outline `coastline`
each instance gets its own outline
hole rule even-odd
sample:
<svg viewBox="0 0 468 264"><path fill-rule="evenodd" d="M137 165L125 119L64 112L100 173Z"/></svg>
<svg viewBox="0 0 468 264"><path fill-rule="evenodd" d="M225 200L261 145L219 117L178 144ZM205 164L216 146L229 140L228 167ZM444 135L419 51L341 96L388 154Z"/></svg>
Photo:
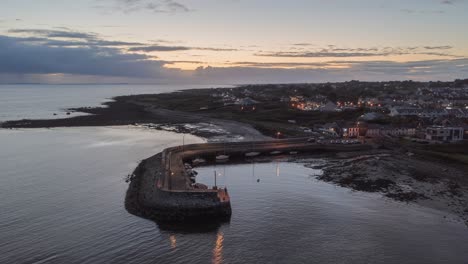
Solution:
<svg viewBox="0 0 468 264"><path fill-rule="evenodd" d="M321 167L325 173L317 179L342 186L356 191L377 192L391 199L404 202L412 202L454 214L462 218L468 225L468 180L466 173L468 168L466 164L429 155L422 150L411 146L400 147L390 146L384 146L376 144L373 151L364 151L353 153L340 153L320 155L328 161ZM271 139L272 130L261 130L249 123L238 120L216 118L204 111L185 111L169 109L148 102L161 95L117 96L113 101L105 103L106 107L69 109L72 111L83 112L89 115L61 119L43 120L19 120L0 123L1 128L39 128L62 127L135 125L140 125L156 129L167 130L180 133L188 133L205 138L211 142L231 140L236 141L262 140ZM311 156L304 156L288 159L293 162L308 160ZM126 207L135 207L134 203L126 201ZM133 180L129 187L129 191L134 189ZM168 94L163 94L162 99L168 100ZM134 171L137 176L141 165Z"/></svg>

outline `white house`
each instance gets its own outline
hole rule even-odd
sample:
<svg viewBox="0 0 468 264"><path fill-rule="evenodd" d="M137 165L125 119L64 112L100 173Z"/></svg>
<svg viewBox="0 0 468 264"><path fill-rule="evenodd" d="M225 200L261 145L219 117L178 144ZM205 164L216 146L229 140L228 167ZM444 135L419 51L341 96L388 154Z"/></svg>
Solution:
<svg viewBox="0 0 468 264"><path fill-rule="evenodd" d="M464 129L461 127L451 127L435 126L431 126L433 127L428 127L426 130L426 138L427 140L440 141L459 141L463 140L464 134Z"/></svg>

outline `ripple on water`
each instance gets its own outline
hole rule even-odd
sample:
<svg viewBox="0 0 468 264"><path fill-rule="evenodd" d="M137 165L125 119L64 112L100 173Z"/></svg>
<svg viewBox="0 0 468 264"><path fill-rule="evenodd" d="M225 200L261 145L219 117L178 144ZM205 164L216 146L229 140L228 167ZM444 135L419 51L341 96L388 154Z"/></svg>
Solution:
<svg viewBox="0 0 468 264"><path fill-rule="evenodd" d="M181 230L176 228L158 227L155 223L129 214L124 208L124 199L127 186L124 176L131 172L139 161L167 147L181 142L181 136L173 133L121 127L117 128L92 128L8 131L0 130L0 202L0 263L308 263L312 260L318 263L371 263L463 263L467 258L468 231L462 223L446 221L441 212L417 206L398 203L383 198L379 195L355 192L318 181L310 176L320 172L298 164L276 163L199 168L199 181L213 184L213 169L223 174L218 179L219 184L228 186L232 200L233 214L230 223L204 230ZM186 142L203 142L198 138L186 136ZM112 144L99 144L99 142L117 142ZM82 146L99 146L91 148Z"/></svg>

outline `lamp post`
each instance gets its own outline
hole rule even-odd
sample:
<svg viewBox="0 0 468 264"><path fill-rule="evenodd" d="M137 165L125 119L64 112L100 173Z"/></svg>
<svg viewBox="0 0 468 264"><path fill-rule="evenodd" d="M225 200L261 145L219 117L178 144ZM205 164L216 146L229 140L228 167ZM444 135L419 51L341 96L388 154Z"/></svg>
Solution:
<svg viewBox="0 0 468 264"><path fill-rule="evenodd" d="M182 151L184 151L185 145L185 135L187 134L183 134L183 138Z"/></svg>
<svg viewBox="0 0 468 264"><path fill-rule="evenodd" d="M277 138L278 140L279 138L281 134L282 133L278 131L276 134Z"/></svg>
<svg viewBox="0 0 468 264"><path fill-rule="evenodd" d="M217 188L217 173L215 169L214 174L214 186L216 190Z"/></svg>

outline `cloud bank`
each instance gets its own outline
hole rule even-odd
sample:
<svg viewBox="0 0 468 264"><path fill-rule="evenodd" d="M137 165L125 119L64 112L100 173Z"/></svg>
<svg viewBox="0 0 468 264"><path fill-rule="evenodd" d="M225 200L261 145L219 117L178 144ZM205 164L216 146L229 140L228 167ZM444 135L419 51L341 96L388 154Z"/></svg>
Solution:
<svg viewBox="0 0 468 264"><path fill-rule="evenodd" d="M234 51L236 49L226 49L180 46L149 45L145 43L117 41L112 41L101 38L98 34L61 29L48 30L36 29L13 29L8 32L16 36L0 35L0 83L25 82L91 82L166 83L210 83L227 84L250 83L278 83L344 81L355 79L372 81L409 79L418 80L449 80L468 77L468 59L448 57L435 60L417 61L412 62L374 61L357 62L352 60L355 56L383 54L418 53L429 53L450 55L453 46L428 46L404 48L368 48L348 49L331 46L327 49L312 52L308 51L288 51L281 53L262 53L257 56L298 57L332 57L327 62L277 62L235 61L227 62L225 67L200 67L195 70L170 69L165 66L185 61L165 61L144 53L193 50Z"/></svg>
<svg viewBox="0 0 468 264"><path fill-rule="evenodd" d="M149 78L157 78L162 70L163 63L158 61L151 60L148 56L139 54L124 53L117 49L101 47L80 47L76 48L58 47L52 47L25 43L24 39L4 36L0 36L0 73L13 74L64 74L87 75L110 76L142 77Z"/></svg>

